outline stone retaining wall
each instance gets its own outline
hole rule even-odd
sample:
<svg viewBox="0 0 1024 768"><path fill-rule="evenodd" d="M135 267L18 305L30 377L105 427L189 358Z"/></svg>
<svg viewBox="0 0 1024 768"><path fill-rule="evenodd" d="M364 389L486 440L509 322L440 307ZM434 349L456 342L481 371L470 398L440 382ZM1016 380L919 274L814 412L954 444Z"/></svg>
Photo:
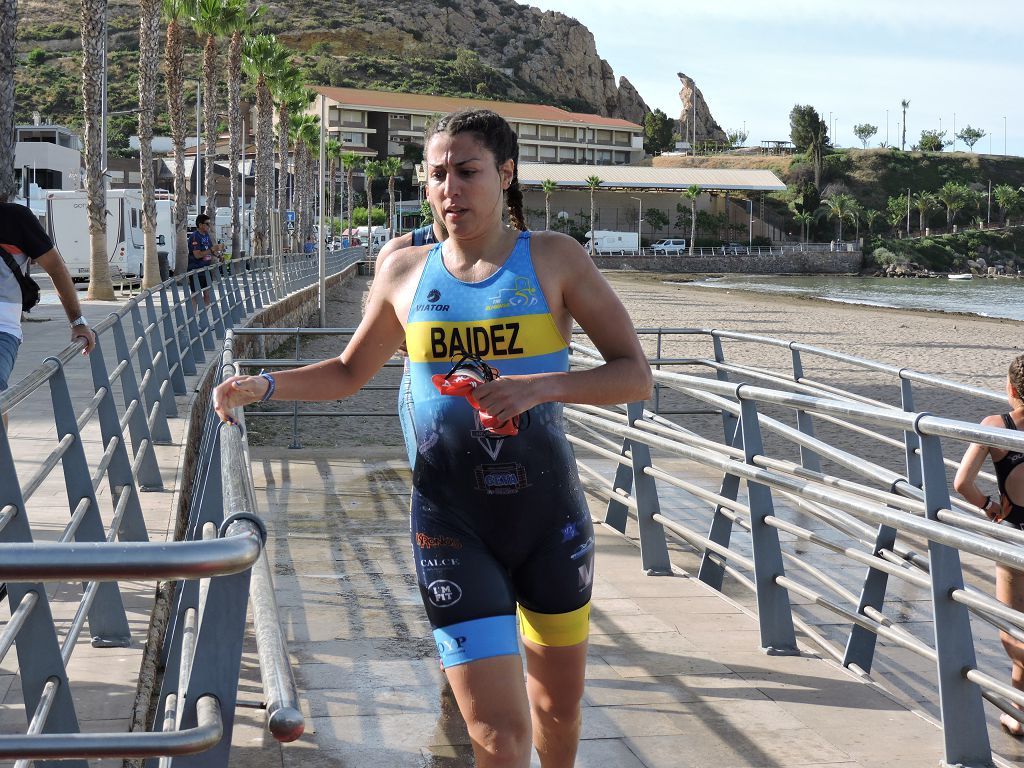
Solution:
<svg viewBox="0 0 1024 768"><path fill-rule="evenodd" d="M863 266L863 255L861 251L836 252L808 252L785 248L781 254L722 255L708 256L598 256L594 260L598 268L663 272L700 273L780 274L847 274L860 272Z"/></svg>

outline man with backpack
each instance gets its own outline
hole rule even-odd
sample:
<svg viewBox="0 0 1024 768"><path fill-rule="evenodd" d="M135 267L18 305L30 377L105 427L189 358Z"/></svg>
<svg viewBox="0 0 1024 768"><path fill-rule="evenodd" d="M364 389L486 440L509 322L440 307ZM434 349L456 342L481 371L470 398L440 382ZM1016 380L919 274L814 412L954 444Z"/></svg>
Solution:
<svg viewBox="0 0 1024 768"><path fill-rule="evenodd" d="M21 324L23 310L28 312L38 301L38 286L27 276L29 264L37 264L49 275L70 323L71 342L80 339L84 342L83 355L91 352L95 345L96 338L83 315L74 284L62 258L30 208L14 203L0 202L0 303L0 391L8 388L9 380L23 336Z"/></svg>

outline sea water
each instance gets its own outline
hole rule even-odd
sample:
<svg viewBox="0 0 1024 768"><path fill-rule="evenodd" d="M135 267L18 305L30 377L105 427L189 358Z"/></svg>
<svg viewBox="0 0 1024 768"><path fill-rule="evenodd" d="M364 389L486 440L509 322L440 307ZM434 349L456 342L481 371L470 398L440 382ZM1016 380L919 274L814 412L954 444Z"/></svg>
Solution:
<svg viewBox="0 0 1024 768"><path fill-rule="evenodd" d="M1012 278L977 278L970 280L949 280L945 278L893 278L817 275L811 276L737 275L704 278L688 284L711 290L727 290L734 289L782 295L811 297L833 302L883 307L973 314L988 317L1024 320L1024 280Z"/></svg>

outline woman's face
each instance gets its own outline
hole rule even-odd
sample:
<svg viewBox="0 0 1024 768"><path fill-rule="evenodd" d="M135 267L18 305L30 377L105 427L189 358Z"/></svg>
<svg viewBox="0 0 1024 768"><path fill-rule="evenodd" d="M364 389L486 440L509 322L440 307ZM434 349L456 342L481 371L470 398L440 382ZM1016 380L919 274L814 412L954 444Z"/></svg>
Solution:
<svg viewBox="0 0 1024 768"><path fill-rule="evenodd" d="M436 134L428 142L426 157L428 179L427 194L434 211L438 213L450 235L457 238L482 234L492 228L500 225L504 201L503 194L511 182L514 165L512 160L505 161L499 169L492 153L470 131L454 135Z"/></svg>

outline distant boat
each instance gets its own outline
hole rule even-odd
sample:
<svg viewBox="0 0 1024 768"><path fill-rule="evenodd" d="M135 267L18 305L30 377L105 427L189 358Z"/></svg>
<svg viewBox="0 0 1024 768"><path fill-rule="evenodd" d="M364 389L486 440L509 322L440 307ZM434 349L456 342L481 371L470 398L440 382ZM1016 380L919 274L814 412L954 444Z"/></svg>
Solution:
<svg viewBox="0 0 1024 768"><path fill-rule="evenodd" d="M969 273L955 273L947 275L949 280L969 280L973 279L973 274Z"/></svg>

